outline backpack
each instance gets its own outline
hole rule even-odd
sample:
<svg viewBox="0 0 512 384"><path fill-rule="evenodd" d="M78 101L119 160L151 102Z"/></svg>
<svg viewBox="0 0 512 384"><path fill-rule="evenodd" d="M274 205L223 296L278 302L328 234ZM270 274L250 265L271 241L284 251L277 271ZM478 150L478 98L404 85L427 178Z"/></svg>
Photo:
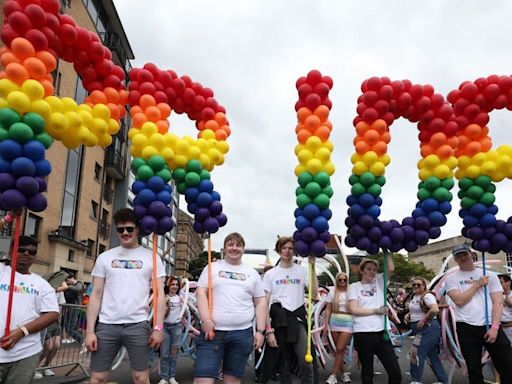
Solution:
<svg viewBox="0 0 512 384"><path fill-rule="evenodd" d="M439 302L435 293L431 291L427 291L423 293L419 301L420 307L421 308L423 312L427 313L429 311L429 307L426 304L424 300L424 297L428 294L432 294L436 299L437 304L439 305Z"/></svg>

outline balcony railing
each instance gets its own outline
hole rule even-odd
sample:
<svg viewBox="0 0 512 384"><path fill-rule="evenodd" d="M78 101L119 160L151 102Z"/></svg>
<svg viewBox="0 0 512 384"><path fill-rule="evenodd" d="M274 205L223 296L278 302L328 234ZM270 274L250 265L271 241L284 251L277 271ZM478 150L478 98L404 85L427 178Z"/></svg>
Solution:
<svg viewBox="0 0 512 384"><path fill-rule="evenodd" d="M105 160L105 166L107 174L113 178L117 180L122 180L126 177L124 172L125 168L124 157L120 151L116 151L113 147L109 147L106 149Z"/></svg>

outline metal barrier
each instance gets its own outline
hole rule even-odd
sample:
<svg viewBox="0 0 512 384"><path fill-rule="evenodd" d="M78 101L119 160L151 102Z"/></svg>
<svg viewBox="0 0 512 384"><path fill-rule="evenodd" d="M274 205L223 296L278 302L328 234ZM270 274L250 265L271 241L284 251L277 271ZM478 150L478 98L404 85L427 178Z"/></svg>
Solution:
<svg viewBox="0 0 512 384"><path fill-rule="evenodd" d="M43 371L46 369L65 367L71 367L66 376L79 367L88 378L89 374L85 366L89 356L89 353L83 344L85 338L86 320L86 306L82 305L60 304L60 314L58 322L49 326L46 330L41 332L43 343L43 351L41 355L41 361L44 366L38 367L37 371ZM49 364L45 366L46 360L50 360Z"/></svg>

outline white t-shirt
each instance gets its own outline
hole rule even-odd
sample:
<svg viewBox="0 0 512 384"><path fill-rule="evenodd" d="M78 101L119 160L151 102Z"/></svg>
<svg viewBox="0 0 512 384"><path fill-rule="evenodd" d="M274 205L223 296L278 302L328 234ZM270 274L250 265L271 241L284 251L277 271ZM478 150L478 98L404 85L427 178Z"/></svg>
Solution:
<svg viewBox="0 0 512 384"><path fill-rule="evenodd" d="M223 260L212 263L212 284L213 320L215 324L215 329L222 331L242 330L251 327L255 314L254 298L260 298L265 296L261 279L259 275L254 268L244 264L236 265L232 265ZM208 265L203 270L198 281L198 287L208 288Z"/></svg>
<svg viewBox="0 0 512 384"><path fill-rule="evenodd" d="M179 295L175 295L173 296L167 295L166 298L169 304L170 309L165 319L164 320L165 323L174 324L179 323L181 319L180 318L180 314L182 307L181 297Z"/></svg>
<svg viewBox="0 0 512 384"><path fill-rule="evenodd" d="M347 292L345 292L341 291L339 295L338 306L338 311L339 313L343 312L347 312ZM332 303L334 299L335 288L331 288L333 289L330 289L328 294L325 300L328 303Z"/></svg>
<svg viewBox="0 0 512 384"><path fill-rule="evenodd" d="M92 276L104 278L104 288L99 317L100 322L110 324L136 323L148 320L150 291L152 287L152 275L153 271L152 260L152 251L141 246L131 249L118 246L99 255L92 272ZM161 259L157 256L157 278L165 277L165 272Z"/></svg>
<svg viewBox="0 0 512 384"><path fill-rule="evenodd" d="M509 305L505 302L504 302L502 318L501 321L504 322L512 322L512 306ZM508 295L509 298L512 298L512 290ZM504 297L505 299L505 294Z"/></svg>
<svg viewBox="0 0 512 384"><path fill-rule="evenodd" d="M280 302L282 307L289 311L293 311L304 305L304 299L305 289L309 283L309 276L307 268L294 263L290 268L284 268L278 265L266 272L263 278L263 286L265 291L271 293L271 303Z"/></svg>
<svg viewBox="0 0 512 384"><path fill-rule="evenodd" d="M486 324L485 315L485 303L484 288L480 288L466 305L462 306L454 305L456 320L465 323L476 326L481 326ZM456 290L463 292L469 289L472 285L476 283L483 274L483 270L478 268L472 271L459 271L455 272L446 278L446 290L448 294L452 291ZM494 292L502 292L503 290L496 273L488 272L489 282L487 286L488 308L488 317L490 322L492 318L492 302L490 294Z"/></svg>
<svg viewBox="0 0 512 384"><path fill-rule="evenodd" d="M364 284L359 281L350 285L348 296L348 300L358 300L358 308L370 308L374 309L382 307L384 304L384 280L382 274L378 274L372 282L368 284ZM378 332L384 330L384 316L382 315L358 316L354 315L353 332Z"/></svg>
<svg viewBox="0 0 512 384"><path fill-rule="evenodd" d="M415 294L409 303L410 321L415 322L422 320L424 318L425 314L421 308L420 302L421 296ZM438 303L433 293L426 293L423 299L425 305L428 307L433 304Z"/></svg>
<svg viewBox="0 0 512 384"><path fill-rule="evenodd" d="M16 272L15 277L15 288L13 296L13 302L10 327L12 331L19 325L24 325L38 318L42 313L53 312L59 313L59 308L56 296L55 291L47 281L35 273L23 274ZM16 344L14 348L8 351L0 348L0 363L14 362L34 355L40 352L42 348L40 332L36 332L24 337ZM8 296L10 283L11 267L0 262L0 335L4 335L6 323Z"/></svg>

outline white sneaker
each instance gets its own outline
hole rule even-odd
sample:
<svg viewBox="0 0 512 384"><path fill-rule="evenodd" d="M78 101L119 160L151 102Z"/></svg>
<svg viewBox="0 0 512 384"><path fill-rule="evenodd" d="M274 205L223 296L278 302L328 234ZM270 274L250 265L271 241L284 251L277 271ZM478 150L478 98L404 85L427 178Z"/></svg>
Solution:
<svg viewBox="0 0 512 384"><path fill-rule="evenodd" d="M337 384L337 380L336 376L331 374L326 381L326 384Z"/></svg>
<svg viewBox="0 0 512 384"><path fill-rule="evenodd" d="M413 381L409 384L423 384L421 382Z"/></svg>
<svg viewBox="0 0 512 384"><path fill-rule="evenodd" d="M86 343L82 343L82 344L79 354L83 354L88 352L88 350L85 344Z"/></svg>
<svg viewBox="0 0 512 384"><path fill-rule="evenodd" d="M46 368L48 369L44 369L42 373L45 376L53 376L55 375L54 371L51 371L53 370Z"/></svg>
<svg viewBox="0 0 512 384"><path fill-rule="evenodd" d="M179 384L173 376L172 378L170 378L168 383L171 384Z"/></svg>
<svg viewBox="0 0 512 384"><path fill-rule="evenodd" d="M169 381L165 379L161 379L157 384L168 384L169 382Z"/></svg>
<svg viewBox="0 0 512 384"><path fill-rule="evenodd" d="M34 374L33 379L41 379L43 378L43 374L41 372L37 371Z"/></svg>
<svg viewBox="0 0 512 384"><path fill-rule="evenodd" d="M348 372L344 372L342 378L342 382L345 383L350 383L351 381L350 373Z"/></svg>

